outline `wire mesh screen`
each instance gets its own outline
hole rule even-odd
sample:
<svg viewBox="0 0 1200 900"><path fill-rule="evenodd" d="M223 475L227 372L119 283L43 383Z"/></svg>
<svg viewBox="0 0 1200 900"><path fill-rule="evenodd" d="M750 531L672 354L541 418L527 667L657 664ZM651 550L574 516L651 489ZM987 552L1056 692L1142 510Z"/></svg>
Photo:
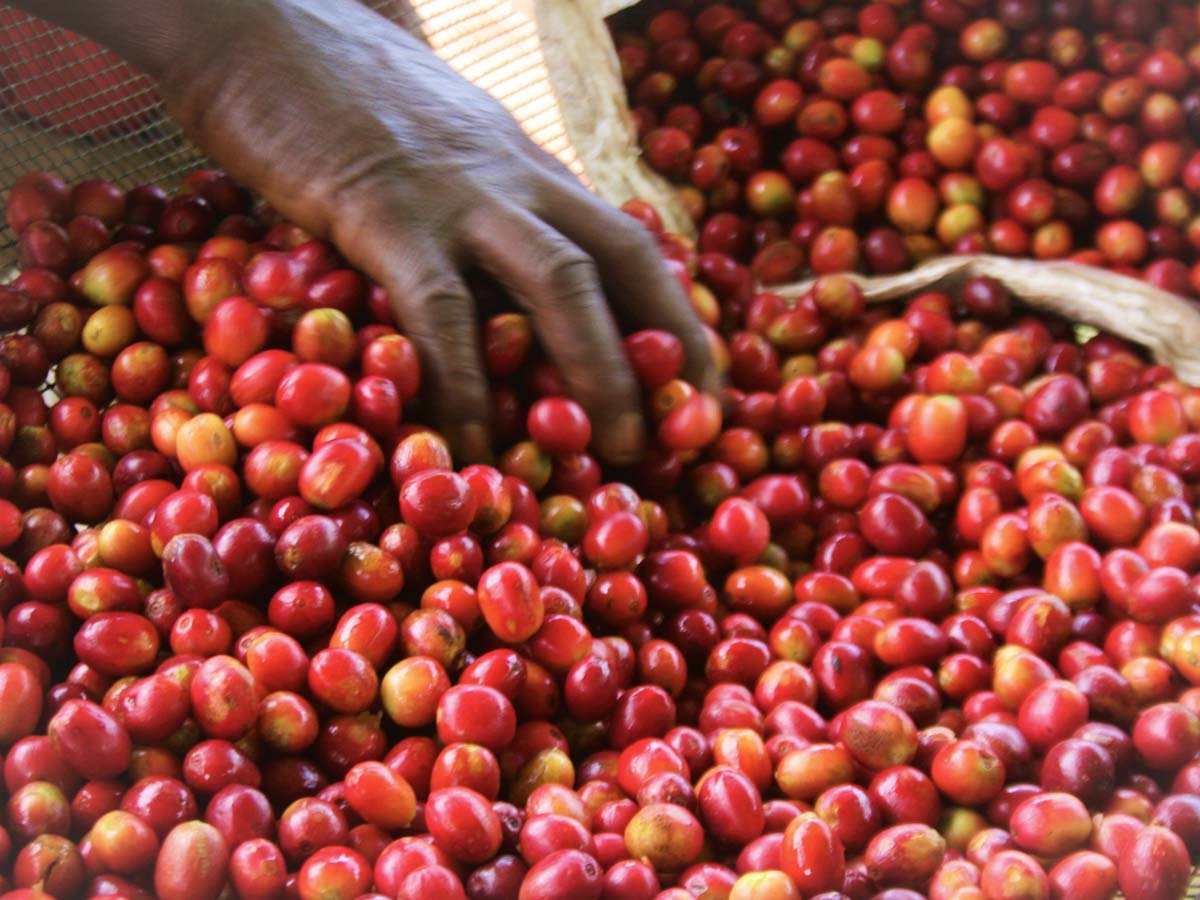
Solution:
<svg viewBox="0 0 1200 900"><path fill-rule="evenodd" d="M90 41L7 6L0 6L0 190L4 192L24 173L41 168L57 172L69 181L98 176L128 188L140 182L168 180L199 165L202 158L167 117L152 81L109 52ZM0 235L0 264L9 265L15 257L15 236L6 228Z"/></svg>
<svg viewBox="0 0 1200 900"><path fill-rule="evenodd" d="M96 43L5 5L0 5L0 197L25 173L41 169L55 171L69 182L100 177L126 188L142 183L175 184L181 175L203 165L204 159L169 118L151 80ZM453 67L504 102L538 143L582 174L564 127L558 101L541 54L531 5L523 0L410 0L419 23L394 0L360 0L366 5L408 26L419 24L432 47ZM0 232L0 278L8 273L16 257L16 236L5 227Z"/></svg>
<svg viewBox="0 0 1200 900"><path fill-rule="evenodd" d="M153 81L104 48L91 41L6 5L0 5L0 196L4 196L18 177L33 170L51 170L70 182L90 178L105 178L126 189L141 183L173 184L180 176L205 164L202 154L184 138L178 127L168 118ZM0 276L15 262L15 236L6 226L0 232ZM364 0L366 5L399 19L399 12L392 0Z"/></svg>
<svg viewBox="0 0 1200 900"><path fill-rule="evenodd" d="M162 126L163 112L151 81L93 43L9 8L0 8L0 27L5 35L0 53L0 81L3 85L4 143L4 177L20 166L34 164L59 166L66 177L81 177L97 165L111 168L111 177L137 177L137 170L180 149L179 134L172 128ZM97 154L98 148L108 148L109 154Z"/></svg>

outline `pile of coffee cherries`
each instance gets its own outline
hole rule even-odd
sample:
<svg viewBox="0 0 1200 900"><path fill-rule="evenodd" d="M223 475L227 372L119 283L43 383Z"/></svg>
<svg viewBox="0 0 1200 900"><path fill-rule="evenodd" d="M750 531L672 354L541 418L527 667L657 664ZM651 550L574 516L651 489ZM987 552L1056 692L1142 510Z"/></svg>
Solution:
<svg viewBox="0 0 1200 900"><path fill-rule="evenodd" d="M642 148L648 163L681 186L680 198L700 229L699 248L752 265L761 283L792 281L808 268L819 274L862 268L875 273L898 272L935 253L986 252L1043 259L1073 259L1131 274L1178 294L1200 296L1200 61L1200 5L1164 0L1142 4L1104 0L932 0L860 3L790 0L718 3L707 0L644 0L613 23L614 36Z"/></svg>
<svg viewBox="0 0 1200 900"><path fill-rule="evenodd" d="M622 471L606 469L590 454L591 424L544 358L523 315L499 307L480 327L495 406L495 463L457 467L443 437L421 423L421 366L382 292L323 243L260 207L222 172L193 173L178 194L35 174L20 180L7 202L24 269L0 295L0 898L532 900L1043 899L1180 898L1200 847L1200 485L1200 393L1110 334L1079 341L1068 323L1031 318L991 279L870 309L851 280L828 274L798 300L754 288L749 268L664 232L645 203L630 203L711 331L729 386L713 397L680 380L684 352L672 334L642 330L625 338L654 435L642 461Z"/></svg>

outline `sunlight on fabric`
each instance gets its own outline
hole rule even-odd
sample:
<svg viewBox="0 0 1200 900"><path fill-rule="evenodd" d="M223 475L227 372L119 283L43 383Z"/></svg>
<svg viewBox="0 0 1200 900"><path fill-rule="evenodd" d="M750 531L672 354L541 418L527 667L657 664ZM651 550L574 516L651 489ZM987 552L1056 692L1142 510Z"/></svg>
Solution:
<svg viewBox="0 0 1200 900"><path fill-rule="evenodd" d="M538 145L554 155L580 177L586 179L583 168L567 133L562 114L539 43L532 5L514 0L412 0L412 4L435 51L462 75L491 93L504 104Z"/></svg>

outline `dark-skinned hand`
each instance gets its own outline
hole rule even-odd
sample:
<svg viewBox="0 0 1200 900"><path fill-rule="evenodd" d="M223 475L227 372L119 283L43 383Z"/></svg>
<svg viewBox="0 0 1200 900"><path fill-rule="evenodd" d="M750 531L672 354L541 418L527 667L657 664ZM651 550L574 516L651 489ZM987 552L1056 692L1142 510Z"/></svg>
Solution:
<svg viewBox="0 0 1200 900"><path fill-rule="evenodd" d="M593 421L595 449L607 461L627 463L638 456L644 438L638 386L623 353L620 330L653 327L671 331L684 341L688 380L712 391L717 385L705 333L642 225L592 195L566 168L533 144L502 104L464 79L398 25L350 0L206 0L178 7L168 0L155 30L139 39L111 23L125 0L101 1L58 18L111 44L159 77L169 110L200 149L290 219L316 235L329 237L348 260L385 286L402 329L419 349L437 423L465 459L483 458L488 448L489 396L481 359L476 309L461 274L478 267L498 281L531 322L543 347ZM25 6L50 17L69 0L32 0Z"/></svg>

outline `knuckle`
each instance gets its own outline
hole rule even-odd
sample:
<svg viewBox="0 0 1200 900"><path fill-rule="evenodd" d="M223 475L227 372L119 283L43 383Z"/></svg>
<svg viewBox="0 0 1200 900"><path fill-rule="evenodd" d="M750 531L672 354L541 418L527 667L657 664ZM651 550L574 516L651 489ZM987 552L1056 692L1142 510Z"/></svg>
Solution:
<svg viewBox="0 0 1200 900"><path fill-rule="evenodd" d="M433 269L413 273L411 286L401 300L407 315L403 315L405 331L422 353L424 363L433 379L445 390L451 392L459 402L477 408L485 402L486 394L474 336L473 308L464 286L453 274Z"/></svg>
<svg viewBox="0 0 1200 900"><path fill-rule="evenodd" d="M639 223L619 212L606 226L610 228L610 239L614 252L633 265L641 267L660 267L661 258L650 233Z"/></svg>
<svg viewBox="0 0 1200 900"><path fill-rule="evenodd" d="M383 222L387 228L395 225L397 210L405 208L395 188L403 174L396 169L390 160L375 154L364 154L351 168L339 170L326 181L320 192L325 199L326 214L335 225L356 230L378 229Z"/></svg>
<svg viewBox="0 0 1200 900"><path fill-rule="evenodd" d="M390 294L405 333L430 355L452 331L459 315L456 311L455 289L449 278L440 275L409 273Z"/></svg>
<svg viewBox="0 0 1200 900"><path fill-rule="evenodd" d="M542 282L541 287L554 301L584 303L595 299L599 292L599 279L595 264L589 256L569 242L555 240L547 247L538 267L538 277Z"/></svg>
<svg viewBox="0 0 1200 900"><path fill-rule="evenodd" d="M420 304L436 329L460 329L470 321L469 310L470 304L466 289L461 280L451 271L433 267L421 267L410 271L407 293L413 303Z"/></svg>
<svg viewBox="0 0 1200 900"><path fill-rule="evenodd" d="M638 391L636 382L625 357L610 347L595 346L593 350L592 359L580 360L585 365L564 373L572 389L592 408L621 409L637 402Z"/></svg>
<svg viewBox="0 0 1200 900"><path fill-rule="evenodd" d="M488 394L482 373L475 357L473 348L465 347L450 339L442 337L435 353L435 360L428 370L436 395L437 410L434 414L455 419L477 419L486 418L488 409Z"/></svg>

